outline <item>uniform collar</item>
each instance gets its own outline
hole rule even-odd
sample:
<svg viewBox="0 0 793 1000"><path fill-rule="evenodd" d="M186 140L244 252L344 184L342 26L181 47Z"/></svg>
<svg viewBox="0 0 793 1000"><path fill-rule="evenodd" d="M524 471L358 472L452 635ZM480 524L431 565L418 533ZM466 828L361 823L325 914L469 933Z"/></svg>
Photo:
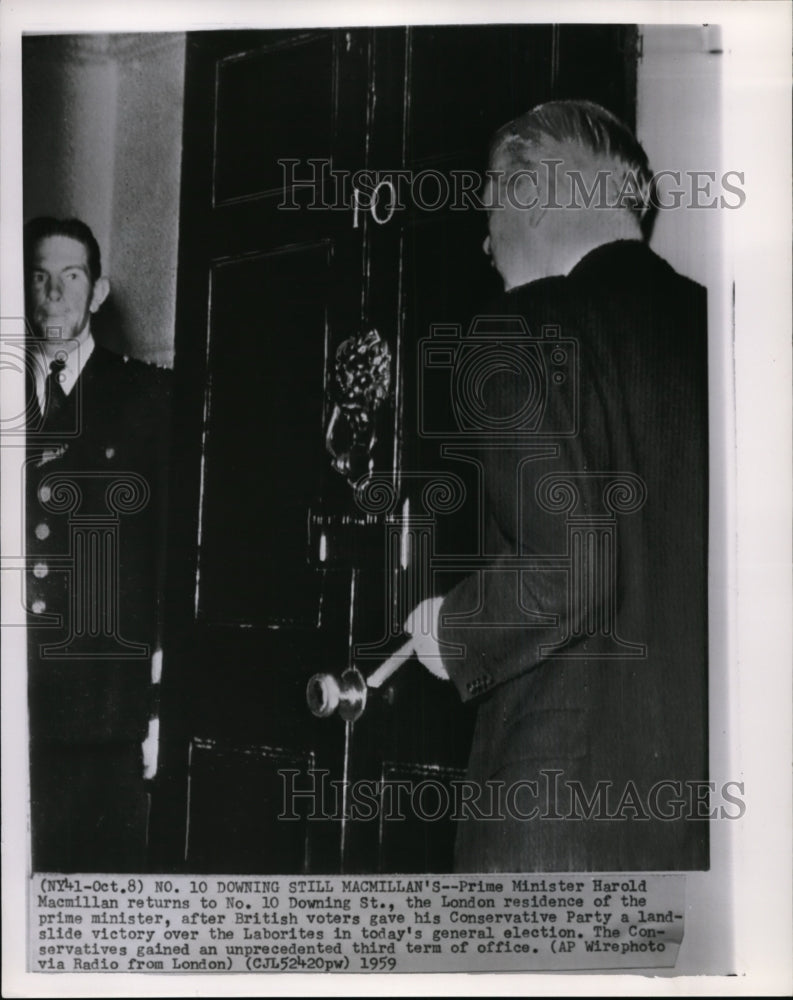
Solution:
<svg viewBox="0 0 793 1000"><path fill-rule="evenodd" d="M34 344L36 359L34 370L37 397L40 409L43 411L45 399L45 385L51 362L57 358L62 359L65 363L62 373L61 386L66 396L70 394L95 348L95 342L89 328L86 336L77 341L66 341L63 347L55 352L45 350L39 341Z"/></svg>

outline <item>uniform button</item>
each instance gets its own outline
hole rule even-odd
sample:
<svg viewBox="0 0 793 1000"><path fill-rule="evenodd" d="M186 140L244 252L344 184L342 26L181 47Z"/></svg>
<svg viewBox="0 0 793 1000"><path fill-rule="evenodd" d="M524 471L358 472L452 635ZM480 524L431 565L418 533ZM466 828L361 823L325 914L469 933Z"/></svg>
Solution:
<svg viewBox="0 0 793 1000"><path fill-rule="evenodd" d="M33 568L33 574L36 579L43 579L48 575L49 571L48 565L44 562L37 562Z"/></svg>
<svg viewBox="0 0 793 1000"><path fill-rule="evenodd" d="M39 615L44 613L46 609L46 604L44 600L40 599L35 599L32 604L32 609L33 613Z"/></svg>
<svg viewBox="0 0 793 1000"><path fill-rule="evenodd" d="M115 455L115 448L111 446L105 449L105 456L108 460L112 459Z"/></svg>
<svg viewBox="0 0 793 1000"><path fill-rule="evenodd" d="M34 531L36 538L40 540L44 540L48 538L50 534L50 528L46 523L42 522L35 526Z"/></svg>
<svg viewBox="0 0 793 1000"><path fill-rule="evenodd" d="M46 504L50 500L51 496L51 487L42 484L38 491L38 495L41 502Z"/></svg>

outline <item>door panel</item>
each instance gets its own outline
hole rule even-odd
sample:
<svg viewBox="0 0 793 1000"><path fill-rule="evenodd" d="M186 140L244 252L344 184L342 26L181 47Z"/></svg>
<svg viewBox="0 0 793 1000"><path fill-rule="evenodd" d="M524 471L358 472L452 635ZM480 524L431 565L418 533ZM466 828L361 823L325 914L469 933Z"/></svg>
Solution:
<svg viewBox="0 0 793 1000"><path fill-rule="evenodd" d="M195 738L189 746L189 790L185 850L186 866L190 871L220 873L259 871L265 863L268 873L300 873L309 871L308 807L301 799L295 803L296 820L273 822L272 817L282 812L282 773L297 774L304 778L313 770L315 762L310 754L292 753L263 745L249 745L238 742Z"/></svg>
<svg viewBox="0 0 793 1000"><path fill-rule="evenodd" d="M318 244L222 261L213 266L210 287L212 324L210 331L205 454L198 596L198 615L210 621L265 627L318 627L322 579L306 560L306 510L319 492L319 472L323 463L323 405L327 348L327 289L330 266L330 244Z"/></svg>
<svg viewBox="0 0 793 1000"><path fill-rule="evenodd" d="M295 159L305 164L311 158L328 157L332 147L338 55L334 50L334 35L313 33L305 35L285 35L264 46L253 43L251 50L231 53L218 61L214 197L216 207L239 198L249 198L269 194L280 195L283 182L279 159ZM288 81L289 94L284 94L284 81Z"/></svg>

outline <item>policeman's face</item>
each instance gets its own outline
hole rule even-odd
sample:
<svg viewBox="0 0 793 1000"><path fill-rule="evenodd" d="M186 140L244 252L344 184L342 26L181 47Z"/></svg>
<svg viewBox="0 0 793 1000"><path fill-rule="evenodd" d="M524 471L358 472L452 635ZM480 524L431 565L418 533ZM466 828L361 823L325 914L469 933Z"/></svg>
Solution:
<svg viewBox="0 0 793 1000"><path fill-rule="evenodd" d="M87 248L79 241L68 236L54 235L40 240L34 252L28 276L28 317L38 338L52 340L70 340L78 337L86 328L91 314L97 310L104 297L98 284L94 283L90 274Z"/></svg>

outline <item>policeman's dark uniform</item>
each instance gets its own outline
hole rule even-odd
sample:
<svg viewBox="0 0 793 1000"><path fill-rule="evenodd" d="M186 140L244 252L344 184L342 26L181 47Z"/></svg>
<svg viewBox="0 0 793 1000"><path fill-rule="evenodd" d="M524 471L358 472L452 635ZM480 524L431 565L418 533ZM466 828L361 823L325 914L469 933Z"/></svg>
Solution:
<svg viewBox="0 0 793 1000"><path fill-rule="evenodd" d="M151 657L157 634L157 591L163 539L162 525L169 418L170 371L114 354L97 344L60 410L41 418L35 405L30 407L26 472L27 506L27 594L29 617L29 705L31 748L31 802L33 869L39 871L139 871L144 867L147 809L141 752L150 713Z"/></svg>

